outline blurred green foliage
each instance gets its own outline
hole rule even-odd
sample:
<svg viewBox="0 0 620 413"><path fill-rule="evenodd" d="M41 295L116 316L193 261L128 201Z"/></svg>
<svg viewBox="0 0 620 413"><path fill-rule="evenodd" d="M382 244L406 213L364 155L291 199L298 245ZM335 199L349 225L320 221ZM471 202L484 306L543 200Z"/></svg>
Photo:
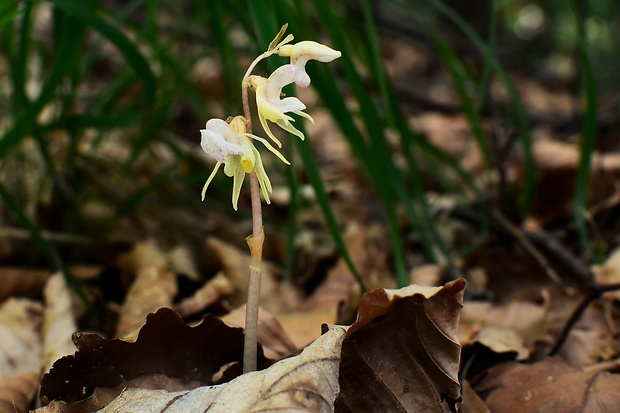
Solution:
<svg viewBox="0 0 620 413"><path fill-rule="evenodd" d="M3 221L26 228L56 269L61 257L40 232L46 230L83 234L100 244L124 218L140 223L140 215L154 205L229 211L230 182L221 176L213 182L208 203L200 204L199 191L209 172L198 147L198 131L208 118L240 114L240 78L247 62L264 50L281 25L287 22L296 39L321 39L344 53L333 67L308 66L315 90L346 138L360 167L383 207L383 215L391 236L396 277L401 286L408 282L402 219L411 224L428 261L447 262L459 257L440 235L428 197L421 167L434 170L445 191L456 192L464 201L479 204L481 212L497 201L460 166L459 160L447 154L411 127L397 88L384 69L382 46L394 38L415 44L446 68L489 172L500 166L483 128L484 117L496 112L507 130L514 131L525 155L525 179L520 191L521 214L527 213L535 193L536 173L532 156L529 117L509 72L537 68L542 79L576 84L586 98L582 159L575 208L584 243L587 239L586 222L578 219L584 207L590 159L596 137L596 85L620 85L620 5L611 0L590 4L586 1L531 3L520 0L466 2L431 0L371 2L367 0L345 2L269 0L257 1L228 0L167 2L160 0L71 0L27 1L0 1L0 191ZM294 196L303 167L307 181L313 186L327 226L354 274L356 270L347 255L337 217L333 213L310 142L294 142L304 166L295 165L287 177ZM490 78L498 78L509 93L510 105L497 110L489 94ZM548 64L555 55L569 56L577 72L561 78ZM292 196L290 220L272 220L288 229L289 246L295 238L299 197ZM91 208L103 209L105 219L91 220ZM395 152L405 155L405 166L395 163ZM395 133L397 140L388 144L387 133Z"/></svg>

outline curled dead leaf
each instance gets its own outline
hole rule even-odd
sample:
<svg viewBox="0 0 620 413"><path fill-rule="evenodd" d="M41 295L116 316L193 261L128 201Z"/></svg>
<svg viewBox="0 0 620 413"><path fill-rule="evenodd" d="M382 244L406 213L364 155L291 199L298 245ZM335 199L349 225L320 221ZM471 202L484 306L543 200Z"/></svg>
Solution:
<svg viewBox="0 0 620 413"><path fill-rule="evenodd" d="M203 412L207 413L254 412L264 413L289 411L294 412L329 413L333 411L333 403L339 390L338 379L338 368L341 344L346 330L342 327L335 326L309 346L298 356L289 358L276 363L265 370L245 374L223 385L199 387L189 391L172 392L161 390L126 389L114 400L99 412L104 413L121 412L148 413L168 413ZM63 403L54 402L42 409L38 409L38 413L75 413L71 406Z"/></svg>
<svg viewBox="0 0 620 413"><path fill-rule="evenodd" d="M243 349L243 333L241 329L228 327L219 319L209 316L205 317L202 323L195 327L191 327L184 323L178 314L166 307L148 316L145 324L140 331L135 342L129 342L118 339L108 340L96 334L84 333L75 333L73 339L78 350L74 355L64 357L56 362L49 373L44 376L41 382L41 398L43 402L58 400L73 402L88 398L97 387L113 388L135 378L147 375L161 374L193 384L187 387L194 388L196 382L203 384L214 384L228 381L240 374ZM266 368L270 363L263 355L262 348L259 346L259 368Z"/></svg>
<svg viewBox="0 0 620 413"><path fill-rule="evenodd" d="M365 412L369 411L402 412L408 411L443 412L444 406L454 409L461 396L458 374L461 348L457 338L459 315L463 300L464 280L460 279L439 287L428 287L412 286L399 290L376 290L364 296L360 307L358 320L348 331L342 346L342 358L340 368L340 378L341 392L336 402L337 412Z"/></svg>

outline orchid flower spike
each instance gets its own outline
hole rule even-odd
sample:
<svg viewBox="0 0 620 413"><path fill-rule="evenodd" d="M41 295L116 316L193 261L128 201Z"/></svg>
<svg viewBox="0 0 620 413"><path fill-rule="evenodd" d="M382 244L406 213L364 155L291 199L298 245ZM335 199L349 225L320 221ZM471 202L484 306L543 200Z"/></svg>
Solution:
<svg viewBox="0 0 620 413"><path fill-rule="evenodd" d="M205 184L202 191L202 200L204 201L207 188L222 164L224 164L224 173L233 179L232 205L236 211L242 184L246 173L256 172L261 191L267 203L270 203L269 194L273 190L263 165L261 156L250 138L260 141L272 152L286 164L290 164L266 139L246 133L245 128L247 121L243 116L236 116L229 125L225 120L215 118L208 121L205 128L200 130L201 134L201 146L203 150L217 161L214 169Z"/></svg>
<svg viewBox="0 0 620 413"><path fill-rule="evenodd" d="M307 87L311 82L310 78L305 70L305 65L308 60L317 60L323 62L330 62L341 56L341 52L333 49L325 45L312 41L303 41L292 45L286 44L281 46L278 50L279 56L286 56L291 58L290 63L297 67L298 73L295 79L295 83L301 87Z"/></svg>
<svg viewBox="0 0 620 413"><path fill-rule="evenodd" d="M280 99L281 92L283 87L294 82L298 75L298 68L294 65L288 64L278 68L272 73L268 79L258 76L250 76L247 81L255 88L257 107L260 122L268 136L275 142L278 147L281 147L281 143L274 135L270 129L267 120L275 123L283 129L292 134L297 136L303 140L305 136L290 123L295 121L292 117L285 114L288 111L308 119L314 123L313 117L303 112L306 107L297 97L288 97Z"/></svg>

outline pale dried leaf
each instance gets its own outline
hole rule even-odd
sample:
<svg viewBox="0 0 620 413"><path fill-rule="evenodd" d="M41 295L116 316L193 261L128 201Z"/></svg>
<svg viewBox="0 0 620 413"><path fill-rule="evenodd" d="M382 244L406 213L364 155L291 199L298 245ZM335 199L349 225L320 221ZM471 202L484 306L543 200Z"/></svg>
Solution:
<svg viewBox="0 0 620 413"><path fill-rule="evenodd" d="M27 412L38 386L40 375L38 371L30 371L0 379L0 412Z"/></svg>
<svg viewBox="0 0 620 413"><path fill-rule="evenodd" d="M200 311L213 304L226 295L230 294L234 291L234 287L221 271L216 276L208 281L191 296L183 300L175 306L175 310L183 317L199 313Z"/></svg>
<svg viewBox="0 0 620 413"><path fill-rule="evenodd" d="M609 284L620 283L620 248L613 250L603 265L594 265L592 270L596 278L597 283L602 284ZM611 299L620 300L620 291L612 291L605 294L605 298Z"/></svg>
<svg viewBox="0 0 620 413"><path fill-rule="evenodd" d="M462 397L463 401L460 405L459 413L491 413L489 408L473 389L471 385L468 380L462 380Z"/></svg>
<svg viewBox="0 0 620 413"><path fill-rule="evenodd" d="M180 245L170 250L166 255L167 260L172 270L178 274L182 274L194 281L199 281L201 278L193 258L188 247L184 245Z"/></svg>
<svg viewBox="0 0 620 413"><path fill-rule="evenodd" d="M149 313L156 312L159 308L172 306L173 299L177 292L176 281L175 275L170 271L153 266L141 268L138 272L137 276L130 288L122 307L116 333L116 337L124 337L135 332L144 324L146 317Z"/></svg>
<svg viewBox="0 0 620 413"><path fill-rule="evenodd" d="M241 251L232 245L215 238L210 237L206 240L205 247L207 256L219 261L222 270L231 283L235 287L235 291L226 297L234 307L240 306L246 302L250 260L249 253ZM276 270L274 266L263 261L262 266L260 305L274 313L282 311L287 311L297 306L300 300L299 293L286 284L279 283L275 276Z"/></svg>
<svg viewBox="0 0 620 413"><path fill-rule="evenodd" d="M0 379L32 372L40 372L42 357L41 353L40 334L42 305L26 299L19 299L11 298L4 302L0 308Z"/></svg>
<svg viewBox="0 0 620 413"><path fill-rule="evenodd" d="M547 319L549 315L549 304L546 300L542 305L526 301L511 301L501 305L497 305L487 302L466 302L461 314L459 338L463 344L469 343L483 329L488 327L512 330L520 336L525 347L532 348L537 340L545 336L549 330Z"/></svg>
<svg viewBox="0 0 620 413"><path fill-rule="evenodd" d="M302 347L297 348L283 329L276 317L263 308L259 308L258 325L258 340L263 346L265 357L276 360L289 356ZM243 305L221 318L228 326L245 328L246 306Z"/></svg>
<svg viewBox="0 0 620 413"><path fill-rule="evenodd" d="M44 297L46 305L44 312L42 334L43 332L44 366L44 371L48 371L56 360L75 351L75 347L71 339L72 335L77 329L71 306L71 296L64 278L61 273L55 273L48 281L44 289Z"/></svg>
<svg viewBox="0 0 620 413"><path fill-rule="evenodd" d="M530 354L529 349L525 347L521 336L511 329L505 329L494 327L485 327L469 341L473 343L477 342L487 347L496 353L516 353L516 360L524 360L528 358Z"/></svg>
<svg viewBox="0 0 620 413"><path fill-rule="evenodd" d="M156 244L153 240L137 243L136 243L131 251L119 257L118 262L118 266L131 280L140 269L150 267L155 267L161 270L167 269L168 265L165 254Z"/></svg>
<svg viewBox="0 0 620 413"><path fill-rule="evenodd" d="M159 390L127 389L121 395L100 411L101 413L124 412L141 413L145 412L154 413L162 412L171 413L200 412L217 413L244 412L323 412L333 412L333 403L339 390L338 379L338 368L341 344L345 333L345 328L336 326L319 338L298 356L283 360L265 370L245 374L228 383L218 386L200 387L190 391L170 392ZM68 413L70 406L64 403L53 402L37 413L61 412Z"/></svg>
<svg viewBox="0 0 620 413"><path fill-rule="evenodd" d="M325 324L333 324L338 316L338 309L335 307L329 308L304 311L288 312L275 315L284 330L293 343L295 347L299 349L306 346L317 338L321 333L320 325Z"/></svg>

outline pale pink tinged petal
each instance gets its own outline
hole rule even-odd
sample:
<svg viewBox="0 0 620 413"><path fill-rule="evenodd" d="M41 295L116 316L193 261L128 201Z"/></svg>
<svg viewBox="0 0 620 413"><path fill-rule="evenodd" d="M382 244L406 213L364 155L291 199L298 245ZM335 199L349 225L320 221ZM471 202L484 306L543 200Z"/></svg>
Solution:
<svg viewBox="0 0 620 413"><path fill-rule="evenodd" d="M204 201L205 197L206 191L210 183L213 179L220 167L222 163L223 162L217 162L211 174L203 187L201 197L202 195L202 201Z"/></svg>
<svg viewBox="0 0 620 413"><path fill-rule="evenodd" d="M204 129L201 129L201 146L203 150L217 161L222 162L229 156L232 154L239 154L243 152L243 150L239 145L229 142L221 135L216 132Z"/></svg>
<svg viewBox="0 0 620 413"><path fill-rule="evenodd" d="M317 60L323 62L330 62L341 56L341 52L333 49L323 44L312 41L303 41L294 45L291 54L291 58L301 58L302 56L307 60Z"/></svg>
<svg viewBox="0 0 620 413"><path fill-rule="evenodd" d="M209 130L219 134L227 141L234 144L239 144L240 142L239 134L225 121L218 118L214 118L207 121L205 129Z"/></svg>
<svg viewBox="0 0 620 413"><path fill-rule="evenodd" d="M286 55L291 56L291 63L295 65L298 70L297 76L295 79L295 83L301 87L307 87L311 82L310 78L305 70L305 66L308 60L317 60L323 62L330 62L341 56L341 52L337 51L317 42L311 41L303 41L293 45L292 45L290 49L286 49Z"/></svg>
<svg viewBox="0 0 620 413"><path fill-rule="evenodd" d="M300 111L306 108L305 104L295 97L287 97L278 101L277 107L284 112L293 112Z"/></svg>
<svg viewBox="0 0 620 413"><path fill-rule="evenodd" d="M295 80L295 84L300 87L305 87L303 88L310 86L311 80L309 76L305 70L305 65L308 59L299 59L294 63L298 69L298 74Z"/></svg>
<svg viewBox="0 0 620 413"><path fill-rule="evenodd" d="M269 100L279 100L280 93L282 88L287 85L293 83L297 75L298 70L296 66L291 64L287 64L282 66L277 69L270 75L267 83L266 84L266 92L269 97Z"/></svg>

